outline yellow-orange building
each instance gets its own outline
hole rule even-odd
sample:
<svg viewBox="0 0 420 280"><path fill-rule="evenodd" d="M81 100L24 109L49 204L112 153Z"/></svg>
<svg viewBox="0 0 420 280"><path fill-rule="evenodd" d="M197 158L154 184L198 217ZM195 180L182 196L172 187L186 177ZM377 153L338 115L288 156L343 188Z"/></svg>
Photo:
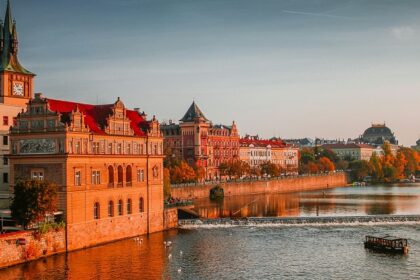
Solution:
<svg viewBox="0 0 420 280"><path fill-rule="evenodd" d="M164 144L165 150L170 152L172 156L185 161L192 166L198 166L203 167L206 173L206 179L213 179L221 177L219 166L223 163L230 163L239 159L239 135L237 127L234 121L231 126L223 125L215 125L206 118L195 102L193 102L181 120L179 124L172 123L160 125L164 138Z"/></svg>
<svg viewBox="0 0 420 280"><path fill-rule="evenodd" d="M240 160L247 162L252 167L256 167L268 162L275 164L282 168L287 173L296 172L298 168L298 148L292 146L279 139L267 140L259 139L258 136L250 136L248 135L240 139L240 148L239 152L240 156Z"/></svg>
<svg viewBox="0 0 420 280"><path fill-rule="evenodd" d="M158 121L154 117L148 121L145 115L135 110L128 110L119 98L114 104L92 105L45 98L40 94L36 94L34 99L30 100L26 111L19 114L10 134L12 148L10 153L11 179L11 187L20 179L31 179L47 180L56 184L59 191L59 208L63 213L67 231L67 249L71 250L131 236L159 231L163 229L163 142Z"/></svg>

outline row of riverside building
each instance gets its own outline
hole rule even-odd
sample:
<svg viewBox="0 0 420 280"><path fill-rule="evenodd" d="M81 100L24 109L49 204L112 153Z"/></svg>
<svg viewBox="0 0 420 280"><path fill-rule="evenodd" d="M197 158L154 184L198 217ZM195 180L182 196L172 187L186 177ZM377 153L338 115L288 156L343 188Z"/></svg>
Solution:
<svg viewBox="0 0 420 280"><path fill-rule="evenodd" d="M0 193L11 194L16 181L31 179L45 180L57 184L59 199L59 209L66 223L67 249L72 250L118 239L164 230L163 161L166 149L170 148L172 155L184 160L190 164L205 167L207 179L220 178L219 165L243 159L253 166L270 161L285 167L297 168L297 149L279 140L261 140L255 137L240 138L235 122L230 126L212 125L194 102L179 123L160 124L154 116L150 118L143 112L127 109L119 97L113 104L93 105L48 98L39 93L34 94L33 82L35 74L25 69L18 61L18 36L8 0L4 23L0 27L0 51L1 55L0 74L0 156Z"/></svg>
<svg viewBox="0 0 420 280"><path fill-rule="evenodd" d="M252 167L256 167L264 163L269 162L276 164L284 170L290 172L295 172L298 167L298 148L287 144L279 139L262 140L257 136L251 136L247 135L243 138L240 138L236 124L234 120L230 126L226 125L215 125L205 117L203 113L194 101L178 124L171 122L162 124L161 128L164 138L164 149L167 154L176 158L185 160L191 165L195 165L203 167L206 173L206 179L210 180L221 178L219 167L222 163L230 163L239 160L247 162Z"/></svg>

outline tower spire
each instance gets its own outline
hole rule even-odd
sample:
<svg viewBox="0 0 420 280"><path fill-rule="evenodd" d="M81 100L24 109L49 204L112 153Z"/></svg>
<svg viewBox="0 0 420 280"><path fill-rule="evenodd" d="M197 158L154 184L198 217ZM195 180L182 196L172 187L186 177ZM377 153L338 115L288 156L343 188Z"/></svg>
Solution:
<svg viewBox="0 0 420 280"><path fill-rule="evenodd" d="M6 10L3 27L0 31L2 34L0 37L0 44L4 47L0 48L1 52L1 56L0 71L10 71L24 74L35 75L24 68L19 62L17 54L18 50L18 40L17 35L16 22L13 20L11 7L10 0L8 0Z"/></svg>
<svg viewBox="0 0 420 280"><path fill-rule="evenodd" d="M13 25L13 19L11 9L10 0L7 1L7 6L6 11L4 23L4 28L5 38L6 36L7 35L11 36L13 29L12 31Z"/></svg>

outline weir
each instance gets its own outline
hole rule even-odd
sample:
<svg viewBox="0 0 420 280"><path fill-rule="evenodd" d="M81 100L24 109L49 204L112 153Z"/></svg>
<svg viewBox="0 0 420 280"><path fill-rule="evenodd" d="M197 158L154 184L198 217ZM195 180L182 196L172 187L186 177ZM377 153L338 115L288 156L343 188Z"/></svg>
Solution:
<svg viewBox="0 0 420 280"><path fill-rule="evenodd" d="M369 216L348 216L302 217L252 217L235 219L233 218L205 219L191 219L179 220L179 226L182 228L217 227L240 226L263 226L312 225L350 225L367 224L365 225L374 224L415 224L420 223L420 215L373 215Z"/></svg>

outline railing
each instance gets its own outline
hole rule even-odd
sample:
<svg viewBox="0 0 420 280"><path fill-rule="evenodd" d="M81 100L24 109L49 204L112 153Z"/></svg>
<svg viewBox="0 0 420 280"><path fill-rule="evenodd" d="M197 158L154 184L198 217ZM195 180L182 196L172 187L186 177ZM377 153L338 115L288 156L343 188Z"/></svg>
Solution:
<svg viewBox="0 0 420 280"><path fill-rule="evenodd" d="M113 182L112 183L108 183L108 188L114 188L115 186Z"/></svg>
<svg viewBox="0 0 420 280"><path fill-rule="evenodd" d="M123 187L123 182L118 182L117 185L117 187Z"/></svg>
<svg viewBox="0 0 420 280"><path fill-rule="evenodd" d="M132 182L130 181L131 182L126 182L126 186L129 187L133 186L132 185Z"/></svg>

